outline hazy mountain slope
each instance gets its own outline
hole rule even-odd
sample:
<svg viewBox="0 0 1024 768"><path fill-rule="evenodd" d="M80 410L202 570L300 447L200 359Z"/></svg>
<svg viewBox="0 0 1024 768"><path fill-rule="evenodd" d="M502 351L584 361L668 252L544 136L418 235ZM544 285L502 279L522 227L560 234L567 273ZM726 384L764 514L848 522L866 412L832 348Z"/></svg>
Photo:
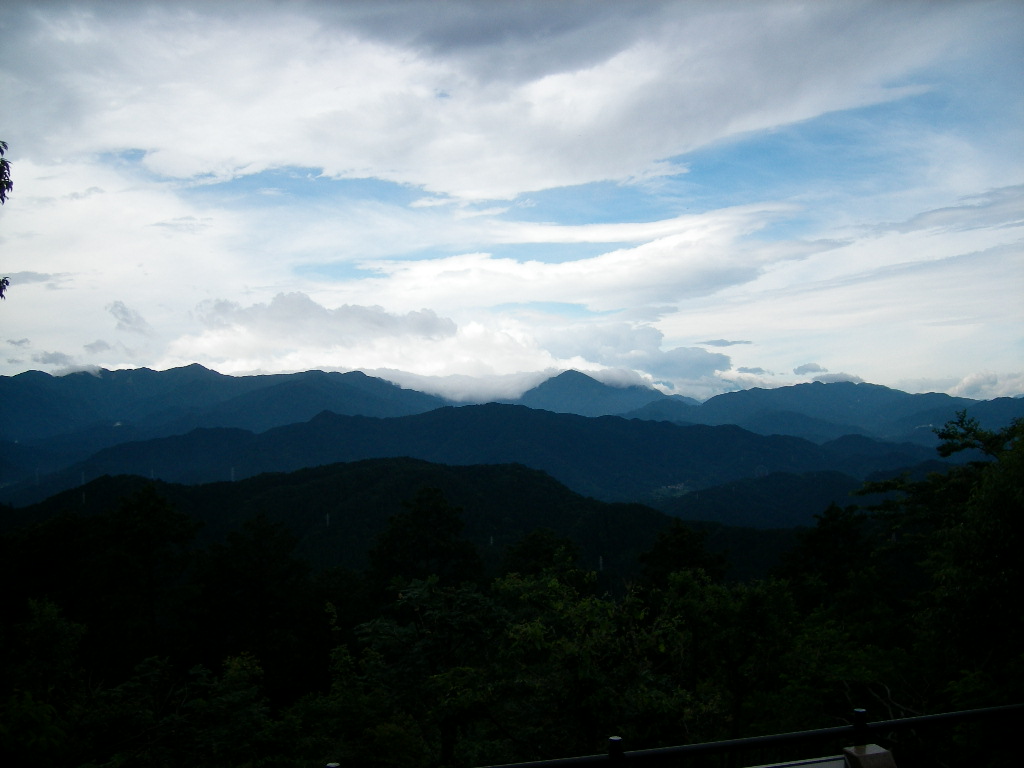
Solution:
<svg viewBox="0 0 1024 768"><path fill-rule="evenodd" d="M856 426L839 424L793 411L764 410L740 417L733 423L749 431L764 435L774 434L796 436L817 443L823 443L848 434L866 434L866 430ZM642 408L623 414L623 417L650 420L666 420L681 424L704 423L699 412L699 406L685 405L669 399L650 403Z"/></svg>
<svg viewBox="0 0 1024 768"><path fill-rule="evenodd" d="M1008 425L1015 418L1024 418L1024 398L1015 398L1004 397L991 400L969 400L962 398L951 398L956 407L953 412L965 409L969 416L978 419L982 426L988 429L999 429ZM941 427L953 417L949 410L950 404L938 399L939 406L916 411L908 415L892 419L890 432L897 439L912 440L927 434L929 445L935 440L933 430Z"/></svg>
<svg viewBox="0 0 1024 768"><path fill-rule="evenodd" d="M680 425L612 417L591 418L496 404L477 406L449 407L407 417L383 419L322 413L308 422L278 427L259 434L241 430L206 429L167 438L113 446L39 483L4 489L0 497L21 505L104 474L135 474L176 482L195 483L244 478L267 471L290 471L309 466L370 458L409 456L433 462L458 465L517 463L545 471L576 492L610 501L631 501L648 497L658 488L683 484L690 488L705 488L734 480L776 472L843 471L858 474L894 466L907 466L933 456L932 452L912 446L885 445L878 462L868 453L819 446L795 437L757 435L733 426Z"/></svg>
<svg viewBox="0 0 1024 768"><path fill-rule="evenodd" d="M58 376L32 371L10 377L0 377L0 401L11 405L11 415L0 424L0 437L27 442L77 431L94 425L119 421L132 422L158 414L176 414L187 408L203 407L235 395L251 384L243 378L227 377L197 365L160 372L144 369L111 371L81 372Z"/></svg>
<svg viewBox="0 0 1024 768"><path fill-rule="evenodd" d="M143 369L70 374L59 378L35 371L0 379L0 401L5 403L5 419L0 422L0 488L64 470L63 488L94 474L93 466L118 466L110 455L90 459L87 466L71 467L110 446L219 427L239 428L254 432L307 421L322 411L354 416L395 417L425 413L445 405L441 398L402 388L358 372L328 373L320 371L262 376L226 376L195 365L160 372ZM762 435L787 435L825 444L849 433L935 446L934 429L965 408L988 428L999 428L1015 416L1024 416L1024 398L1006 398L985 402L934 394L914 395L863 383L806 384L770 390L753 389L715 397L703 404L642 387L613 388L577 371L566 371L528 392L517 403L554 412L571 411L588 414L624 412L630 417L687 424L734 424ZM582 492L602 495L615 486L617 496L636 492L622 476L632 460L619 458L615 448L607 460L585 445L588 460L608 475L594 483L591 470L572 467L564 454L581 449L560 443L557 428L550 446L537 436L513 446L509 442L519 427L503 423L488 443L479 439L460 452L448 435L421 436L407 448L397 436L379 437L386 443L340 453L324 452L327 461L409 453L451 462L527 460L536 466L550 468ZM173 476L190 481L229 477L233 466L237 473L283 468L233 452L202 457L207 466L189 469L192 458L172 445L168 449L180 463ZM168 461L157 456L162 449L148 447L132 459L134 470L146 475ZM480 415L462 417L472 434ZM296 468L313 459L288 459L287 468ZM721 476L721 471L699 470L698 475ZM663 457L654 452L649 474ZM311 451L300 444L289 455ZM639 488L650 480L646 476L634 484ZM358 440L371 440L371 434L358 434Z"/></svg>
<svg viewBox="0 0 1024 768"><path fill-rule="evenodd" d="M828 383L814 382L775 389L752 389L718 395L701 404L696 421L709 424L735 423L756 417L767 412L790 411L839 425L851 425L880 438L895 437L903 434L893 428L893 423L923 412L950 414L943 421L953 417L957 410L974 405L975 401L937 393L911 394L873 384L845 382Z"/></svg>
<svg viewBox="0 0 1024 768"><path fill-rule="evenodd" d="M315 371L273 377L277 382L244 393L223 401L188 418L166 426L179 433L199 427L236 427L258 432L278 426L307 421L323 410L345 415L360 415L380 417L402 416L423 412L447 405L441 398L410 390L404 390L387 382L356 372L343 373Z"/></svg>
<svg viewBox="0 0 1024 768"><path fill-rule="evenodd" d="M658 421L669 421L681 424L687 424L698 423L694 413L700 406L699 402L673 396L652 401L641 407L620 414L625 418L633 418Z"/></svg>
<svg viewBox="0 0 1024 768"><path fill-rule="evenodd" d="M237 427L258 431L311 418L321 411L386 417L419 413L446 405L443 399L397 386L359 372L327 373L320 371L260 376L225 376L197 365L160 372L144 369L74 373L60 377L35 372L0 378L0 401L10 405L10 417L0 422L0 439L29 443L56 453L81 455L115 443L186 432L201 427Z"/></svg>
<svg viewBox="0 0 1024 768"><path fill-rule="evenodd" d="M774 389L751 389L715 396L696 408L669 401L655 401L623 415L634 418L664 419L680 423L733 424L761 434L785 434L798 436L821 443L849 434L859 434L894 442L910 442L930 447L938 444L933 430L954 418L958 411L965 410L989 429L998 429L1008 424L1012 418L1024 417L1024 400L1017 398L1001 398L989 401L979 401L936 393L912 394L872 384L844 382L828 383L815 382Z"/></svg>
<svg viewBox="0 0 1024 768"><path fill-rule="evenodd" d="M868 435L869 431L859 426L837 423L798 412L778 410L779 411L762 411L737 421L736 425L759 434L775 434L797 436L819 444L834 440L846 435Z"/></svg>

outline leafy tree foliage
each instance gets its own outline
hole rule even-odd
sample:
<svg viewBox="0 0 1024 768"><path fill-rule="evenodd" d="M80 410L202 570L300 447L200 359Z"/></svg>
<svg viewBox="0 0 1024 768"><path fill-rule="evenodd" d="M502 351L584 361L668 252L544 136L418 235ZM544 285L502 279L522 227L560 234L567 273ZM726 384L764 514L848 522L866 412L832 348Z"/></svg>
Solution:
<svg viewBox="0 0 1024 768"><path fill-rule="evenodd" d="M507 548L501 569L506 573L514 572L526 575L535 575L550 569L565 571L574 569L578 567L580 556L579 547L570 539L559 535L547 528L538 528Z"/></svg>
<svg viewBox="0 0 1024 768"><path fill-rule="evenodd" d="M274 695L291 695L308 688L317 673L322 674L326 661L311 650L326 653L329 635L308 565L294 556L295 539L282 526L258 517L245 523L241 530L229 533L225 543L215 543L197 555L195 567L196 595L189 607L192 612L190 623L202 628L203 637L195 639L203 662L210 666L225 658L249 655L259 660L273 658L279 661L267 675L267 685Z"/></svg>
<svg viewBox="0 0 1024 768"><path fill-rule="evenodd" d="M700 569L716 580L724 577L727 564L725 556L720 553L711 554L705 549L706 531L691 529L678 520L674 520L669 528L661 532L651 550L638 557L642 566L641 578L644 583L661 587L665 586L671 574L683 570Z"/></svg>
<svg viewBox="0 0 1024 768"><path fill-rule="evenodd" d="M438 488L425 488L420 491L412 502L406 504L407 511L393 516L369 553L368 578L377 588L382 589L392 584L435 575L446 582L456 583L477 580L482 574L482 563L478 553L472 543L460 537L463 526L460 509L451 506Z"/></svg>
<svg viewBox="0 0 1024 768"><path fill-rule="evenodd" d="M977 462L962 470L963 477L956 478L961 503L929 514L934 527L926 532L930 544L922 565L934 586L922 602L922 630L934 648L941 649L946 666L968 657L978 663L969 670L963 670L953 684L957 699L967 704L995 696L1007 701L1024 691L1024 615L1012 607L1024 593L1024 565L1021 558L1024 533L1024 421L1019 420L995 433L982 430L963 414L940 434L946 441L941 449L950 452L977 448L991 461ZM939 477L930 481L940 485Z"/></svg>
<svg viewBox="0 0 1024 768"><path fill-rule="evenodd" d="M13 183L10 176L10 163L4 156L8 149L8 144L4 141L0 141L0 204L4 204L8 196L13 189Z"/></svg>
<svg viewBox="0 0 1024 768"><path fill-rule="evenodd" d="M26 613L20 622L0 625L0 648L4 662L0 679L0 690L5 692L0 700L0 755L6 755L11 764L23 765L47 763L59 764L67 754L73 728L70 704L79 696L80 659L79 646L87 627L68 620L56 605L47 600L27 600ZM8 622L14 617L7 613Z"/></svg>
<svg viewBox="0 0 1024 768"><path fill-rule="evenodd" d="M13 189L13 183L10 176L10 163L4 156L8 149L8 144L4 141L0 141L0 205L5 203L9 194ZM6 291L9 286L9 278L5 276L0 278L0 299L5 298Z"/></svg>

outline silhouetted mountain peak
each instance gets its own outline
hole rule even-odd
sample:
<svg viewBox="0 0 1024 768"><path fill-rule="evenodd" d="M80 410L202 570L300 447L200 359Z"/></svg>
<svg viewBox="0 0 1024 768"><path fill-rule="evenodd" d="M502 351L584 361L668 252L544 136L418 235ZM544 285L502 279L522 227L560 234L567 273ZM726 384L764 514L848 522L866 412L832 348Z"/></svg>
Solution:
<svg viewBox="0 0 1024 768"><path fill-rule="evenodd" d="M574 386L572 387L588 386L594 389L597 389L605 386L592 377L582 372L575 369L569 369L548 379L540 384L536 389L542 389L555 387Z"/></svg>
<svg viewBox="0 0 1024 768"><path fill-rule="evenodd" d="M528 407L563 413L573 413L585 416L618 415L642 407L652 401L667 397L663 393L647 387L634 385L626 387L617 387L605 384L577 370L567 370L545 381L522 395L517 402Z"/></svg>

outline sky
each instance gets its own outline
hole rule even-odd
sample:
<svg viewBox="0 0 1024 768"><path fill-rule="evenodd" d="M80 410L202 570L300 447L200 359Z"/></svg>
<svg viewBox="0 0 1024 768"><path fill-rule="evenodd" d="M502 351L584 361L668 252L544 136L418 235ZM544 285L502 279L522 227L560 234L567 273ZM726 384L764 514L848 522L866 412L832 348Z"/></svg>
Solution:
<svg viewBox="0 0 1024 768"><path fill-rule="evenodd" d="M616 2L597 0L298 2L59 2L6 0L0 8L0 140L6 140L14 189L0 212L0 271L12 283L0 310L0 374L145 367L159 370L196 363L227 374L359 369L406 386L465 400L513 397L560 370L577 369L614 384L640 383L700 399L739 389L842 379L984 399L1024 393L1024 3L971 1L739 0Z"/></svg>

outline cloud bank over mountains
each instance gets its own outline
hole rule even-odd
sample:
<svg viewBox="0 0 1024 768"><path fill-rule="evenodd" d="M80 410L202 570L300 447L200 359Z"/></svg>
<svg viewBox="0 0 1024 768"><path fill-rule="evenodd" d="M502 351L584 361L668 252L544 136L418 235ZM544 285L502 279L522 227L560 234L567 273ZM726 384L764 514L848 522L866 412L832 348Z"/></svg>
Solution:
<svg viewBox="0 0 1024 768"><path fill-rule="evenodd" d="M3 309L4 374L41 366L167 367L198 362L226 373L357 368L458 389L535 382L538 372L573 367L700 397L739 387L784 385L813 376L846 376L908 389L968 390L985 397L1020 393L1024 358L1021 327L1024 100L1019 91L1024 10L1016 3L749 2L432 3L387 1L370 3L11 3L0 24L8 55L0 62L1 138L9 142L15 193L0 212L0 268L13 282Z"/></svg>

